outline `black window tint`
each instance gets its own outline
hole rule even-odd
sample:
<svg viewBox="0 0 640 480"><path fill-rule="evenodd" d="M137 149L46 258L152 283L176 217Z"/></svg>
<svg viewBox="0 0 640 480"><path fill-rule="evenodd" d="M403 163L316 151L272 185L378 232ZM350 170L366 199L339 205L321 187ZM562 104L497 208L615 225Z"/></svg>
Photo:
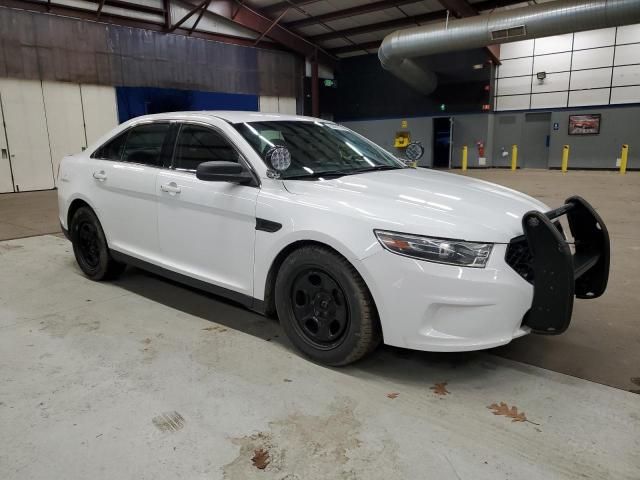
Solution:
<svg viewBox="0 0 640 480"><path fill-rule="evenodd" d="M199 164L206 161L223 161L238 162L238 155L236 151L221 134L212 129L195 125L184 124L181 129L178 138L175 152L174 167L178 169L192 170L196 170Z"/></svg>
<svg viewBox="0 0 640 480"><path fill-rule="evenodd" d="M110 141L104 145L94 152L92 156L94 158L119 161L121 158L125 142L127 138L128 130Z"/></svg>
<svg viewBox="0 0 640 480"><path fill-rule="evenodd" d="M134 127L130 132L128 136L122 157L122 161L157 166L162 166L161 153L165 137L169 129L169 123L154 123Z"/></svg>

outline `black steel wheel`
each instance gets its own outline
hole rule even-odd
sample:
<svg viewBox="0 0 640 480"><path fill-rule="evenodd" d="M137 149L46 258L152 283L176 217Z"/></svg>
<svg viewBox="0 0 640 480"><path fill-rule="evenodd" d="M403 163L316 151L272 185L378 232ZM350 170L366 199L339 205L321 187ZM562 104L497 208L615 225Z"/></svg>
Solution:
<svg viewBox="0 0 640 480"><path fill-rule="evenodd" d="M100 252L99 239L96 226L93 222L83 219L78 223L78 252L81 258L82 262L92 269L94 269L98 267L100 260Z"/></svg>
<svg viewBox="0 0 640 480"><path fill-rule="evenodd" d="M373 300L362 278L347 260L328 248L314 245L301 248L291 253L282 264L276 280L275 293L276 309L284 331L295 346L312 359L325 364L336 366L349 364L361 358L377 346L381 338L379 323Z"/></svg>
<svg viewBox="0 0 640 480"><path fill-rule="evenodd" d="M344 338L350 318L349 310L343 289L326 271L316 268L310 268L301 272L293 282L290 297L297 328L304 339L319 349L328 349L335 348Z"/></svg>
<svg viewBox="0 0 640 480"><path fill-rule="evenodd" d="M75 257L78 264L85 275L94 280L99 280L115 278L125 269L125 265L114 260L110 255L105 236L97 216L89 207L81 207L74 214L71 220L69 230Z"/></svg>

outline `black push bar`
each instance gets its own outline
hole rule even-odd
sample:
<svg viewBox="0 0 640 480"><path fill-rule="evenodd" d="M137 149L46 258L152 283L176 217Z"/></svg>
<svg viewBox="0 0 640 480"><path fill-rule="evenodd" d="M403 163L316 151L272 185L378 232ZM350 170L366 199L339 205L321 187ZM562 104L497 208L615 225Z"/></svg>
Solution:
<svg viewBox="0 0 640 480"><path fill-rule="evenodd" d="M607 228L602 220L589 203L579 196L574 196L567 199L563 206L545 213L534 211L527 212L522 219L524 234L530 252L534 291L532 306L525 316L523 323L536 333L549 334L560 334L568 328L571 318L574 296L583 299L592 299L601 296L606 289L609 274L610 254L610 243ZM566 214L574 244L574 253L571 249L560 228L552 220Z"/></svg>

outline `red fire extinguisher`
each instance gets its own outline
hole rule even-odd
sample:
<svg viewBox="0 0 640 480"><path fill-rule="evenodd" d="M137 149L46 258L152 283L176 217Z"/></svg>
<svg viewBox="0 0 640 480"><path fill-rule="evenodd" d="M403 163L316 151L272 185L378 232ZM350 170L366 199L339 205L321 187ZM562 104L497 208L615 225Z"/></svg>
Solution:
<svg viewBox="0 0 640 480"><path fill-rule="evenodd" d="M485 147L484 143L480 140L476 142L476 144L478 152L478 157L480 157L481 158L485 156Z"/></svg>

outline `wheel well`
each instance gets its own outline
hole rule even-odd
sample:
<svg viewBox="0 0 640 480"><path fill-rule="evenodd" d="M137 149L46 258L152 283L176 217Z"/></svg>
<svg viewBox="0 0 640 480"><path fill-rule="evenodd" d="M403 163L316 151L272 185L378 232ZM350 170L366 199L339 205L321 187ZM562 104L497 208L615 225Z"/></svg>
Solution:
<svg viewBox="0 0 640 480"><path fill-rule="evenodd" d="M324 243L310 240L300 240L288 245L282 250L278 254L272 263L267 276L264 295L264 313L270 316L276 316L275 299L275 286L277 275L285 259L293 252L303 247L312 246L319 246L327 249L338 255L346 260L351 264L348 259L334 248ZM372 294L371 296L373 303L373 307L377 313L377 309ZM364 284L366 284L363 279Z"/></svg>
<svg viewBox="0 0 640 480"><path fill-rule="evenodd" d="M74 199L69 207L67 215L67 229L70 230L71 228L71 221L75 213L78 209L82 207L86 207L91 208L89 204L83 200L79 199Z"/></svg>

